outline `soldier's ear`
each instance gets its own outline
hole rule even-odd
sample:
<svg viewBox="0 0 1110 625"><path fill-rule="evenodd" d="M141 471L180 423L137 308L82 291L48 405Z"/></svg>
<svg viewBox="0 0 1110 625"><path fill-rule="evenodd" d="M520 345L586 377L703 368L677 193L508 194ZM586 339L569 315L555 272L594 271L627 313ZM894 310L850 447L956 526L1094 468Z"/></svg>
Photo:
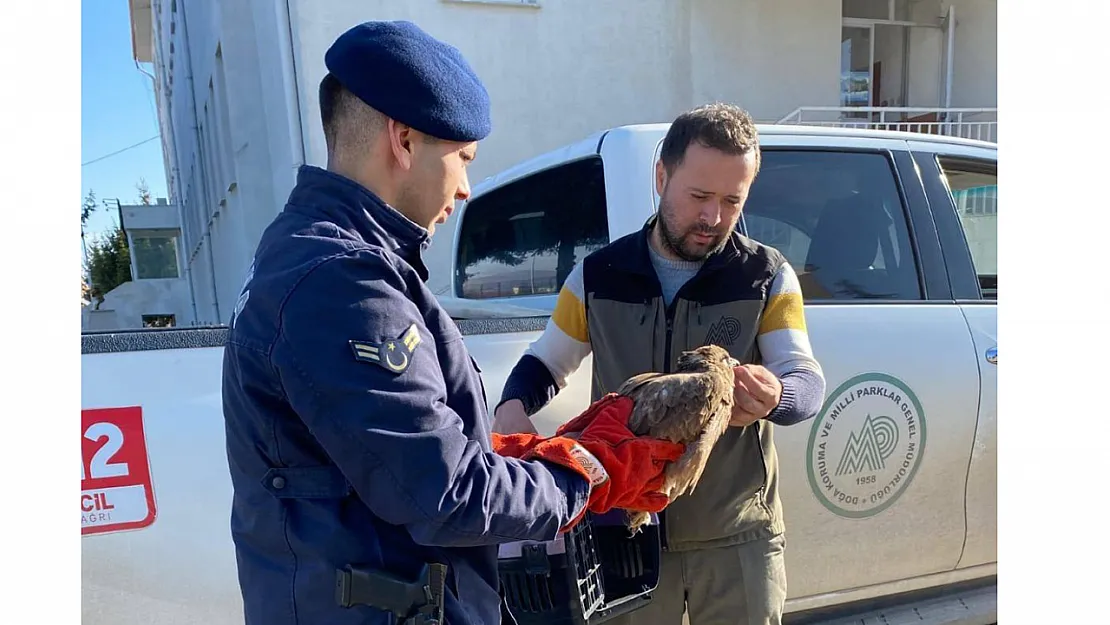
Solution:
<svg viewBox="0 0 1110 625"><path fill-rule="evenodd" d="M411 127L392 119L387 119L386 126L386 133L388 137L391 153L398 166L406 171L412 168L415 133Z"/></svg>

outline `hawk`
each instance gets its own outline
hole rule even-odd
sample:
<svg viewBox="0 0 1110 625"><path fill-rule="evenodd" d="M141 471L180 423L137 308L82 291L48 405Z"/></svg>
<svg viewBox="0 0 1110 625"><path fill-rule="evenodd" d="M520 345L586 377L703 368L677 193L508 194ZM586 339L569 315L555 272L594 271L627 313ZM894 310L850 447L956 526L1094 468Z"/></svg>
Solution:
<svg viewBox="0 0 1110 625"><path fill-rule="evenodd" d="M734 402L734 369L741 364L720 346L710 344L682 353L673 373L648 372L633 376L622 384L616 393L633 398L634 407L627 424L630 431L639 436L649 436L687 445L685 453L665 470L663 491L671 500L685 493L694 491L715 444L728 427ZM634 535L651 517L646 511L628 511L630 529Z"/></svg>

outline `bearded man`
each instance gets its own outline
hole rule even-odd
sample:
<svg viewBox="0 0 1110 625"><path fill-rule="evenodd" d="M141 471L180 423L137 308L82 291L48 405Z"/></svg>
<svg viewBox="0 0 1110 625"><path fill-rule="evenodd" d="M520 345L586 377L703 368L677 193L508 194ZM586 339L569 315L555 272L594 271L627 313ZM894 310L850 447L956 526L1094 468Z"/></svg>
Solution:
<svg viewBox="0 0 1110 625"><path fill-rule="evenodd" d="M692 625L780 624L787 593L784 559L785 529L778 487L778 461L773 439L773 425L788 426L809 420L820 410L826 383L807 336L802 294L796 274L781 252L743 236L735 229L761 162L756 126L747 112L732 105L712 104L679 115L664 139L655 172L659 208L644 227L587 256L568 276L543 335L530 345L511 373L495 412L494 432L536 432L529 418L554 397L588 354L593 353L592 395L595 400L619 388L626 379L647 371L671 372L682 352L712 343L724 348L736 359L734 401L729 427L714 446L696 490L674 500L660 516L664 550L658 587L649 606L615 619L612 624L680 625L686 612Z"/></svg>

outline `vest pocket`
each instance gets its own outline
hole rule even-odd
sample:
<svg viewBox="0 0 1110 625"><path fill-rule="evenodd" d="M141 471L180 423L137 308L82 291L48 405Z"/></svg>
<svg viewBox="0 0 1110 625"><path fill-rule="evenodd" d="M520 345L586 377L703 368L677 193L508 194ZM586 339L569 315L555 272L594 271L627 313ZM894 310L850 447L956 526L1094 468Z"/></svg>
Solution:
<svg viewBox="0 0 1110 625"><path fill-rule="evenodd" d="M595 378L595 390L598 397L608 392L615 391L628 377L654 369L658 369L662 362L663 339L657 336L659 329L660 302L659 298L636 302L623 302L591 297L588 309L588 323L591 346L594 353L602 356L594 359Z"/></svg>
<svg viewBox="0 0 1110 625"><path fill-rule="evenodd" d="M758 497L759 503L770 519L773 514L767 502L767 492L770 475L770 470L767 460L767 451L763 443L762 437L764 429L768 426L761 421L757 421L754 425L758 428L755 436L757 445L759 450L760 464L762 468L762 483L759 490Z"/></svg>

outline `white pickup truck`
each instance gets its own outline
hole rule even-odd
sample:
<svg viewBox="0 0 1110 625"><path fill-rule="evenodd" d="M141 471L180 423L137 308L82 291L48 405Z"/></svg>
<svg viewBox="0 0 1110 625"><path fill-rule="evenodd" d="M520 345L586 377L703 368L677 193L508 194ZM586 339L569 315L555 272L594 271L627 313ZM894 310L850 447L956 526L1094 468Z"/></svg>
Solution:
<svg viewBox="0 0 1110 625"><path fill-rule="evenodd" d="M996 620L996 145L930 135L805 127L761 126L763 163L740 224L748 235L781 250L791 261L803 285L810 338L829 385L824 408L814 420L775 431L787 532L788 624L845 622L992 623ZM82 337L82 600L85 625L242 624L235 558L228 528L231 490L225 455L220 386L223 328L201 328L86 334ZM459 211L452 266L453 295L444 298L484 376L490 406L497 404L505 378L527 345L539 335L569 269L593 249L641 226L656 206L652 173L666 124L613 128L520 164L475 186L473 196ZM545 434L588 404L590 360L535 419Z"/></svg>

